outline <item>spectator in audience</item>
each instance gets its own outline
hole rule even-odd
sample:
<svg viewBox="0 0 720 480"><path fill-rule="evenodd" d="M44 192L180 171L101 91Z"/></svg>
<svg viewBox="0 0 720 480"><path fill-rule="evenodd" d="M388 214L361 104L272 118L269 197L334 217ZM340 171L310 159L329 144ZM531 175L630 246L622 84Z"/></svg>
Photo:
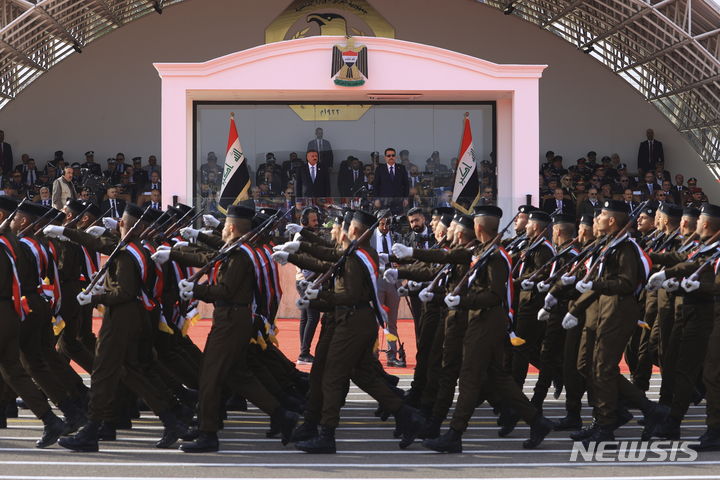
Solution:
<svg viewBox="0 0 720 480"><path fill-rule="evenodd" d="M294 208L294 185L289 185L284 189L283 198L283 208L287 210Z"/></svg>
<svg viewBox="0 0 720 480"><path fill-rule="evenodd" d="M111 185L106 191L106 199L101 202L100 208L102 212L110 211L110 216L114 218L120 218L125 210L126 202L118 197L119 192L117 187Z"/></svg>
<svg viewBox="0 0 720 480"><path fill-rule="evenodd" d="M289 155L289 159L284 161L281 168L281 173L282 177L281 181L283 190L285 189L290 181L294 179L294 174L301 165L302 167L303 161L299 159L296 152L291 152Z"/></svg>
<svg viewBox="0 0 720 480"><path fill-rule="evenodd" d="M121 175L120 179L120 183L117 185L118 189L118 195L127 195L131 203L136 203L137 193L136 187L131 181L132 177L130 172L131 172L132 167L128 167L128 169Z"/></svg>
<svg viewBox="0 0 720 480"><path fill-rule="evenodd" d="M158 171L155 171L150 174L150 178L148 183L147 186L148 190L152 191L153 190L161 190L161 186L160 175Z"/></svg>
<svg viewBox="0 0 720 480"><path fill-rule="evenodd" d="M375 177L373 185L373 189L376 197L383 198L389 198L408 197L409 191L409 181L407 172L404 166L396 163L396 153L395 149L390 147L385 149L384 153L386 163L378 165L375 171Z"/></svg>
<svg viewBox="0 0 720 480"><path fill-rule="evenodd" d="M653 129L647 129L646 134L646 140L640 143L638 154L638 162L637 160L638 169L644 173L650 171L654 171L656 163L660 162L664 162L664 155L662 142L655 140Z"/></svg>
<svg viewBox="0 0 720 480"><path fill-rule="evenodd" d="M623 193L627 189L631 189L630 179L627 175L623 175L618 178L617 182L613 186L613 191L616 192Z"/></svg>
<svg viewBox="0 0 720 480"><path fill-rule="evenodd" d="M411 165L408 171L408 177L409 187L412 188L416 187L421 189L422 180L422 176L419 171L417 165Z"/></svg>
<svg viewBox="0 0 720 480"><path fill-rule="evenodd" d="M664 162L660 161L655 166L655 171L654 169L655 176L658 182L663 182L661 181L665 180L671 181L671 175L669 171L664 168Z"/></svg>
<svg viewBox="0 0 720 480"><path fill-rule="evenodd" d="M72 180L74 187L75 185L76 192L79 192L82 182L81 170L79 162L75 162L70 166L73 170L73 176Z"/></svg>
<svg viewBox="0 0 720 480"><path fill-rule="evenodd" d="M77 199L77 193L72 181L74 172L73 167L66 167L62 176L55 180L52 187L52 206L61 211L68 199Z"/></svg>
<svg viewBox="0 0 720 480"><path fill-rule="evenodd" d="M652 171L648 171L648 172L644 174L644 181L639 187L639 189L642 193L645 199L652 199L654 196L654 192L661 187L656 183L654 174Z"/></svg>
<svg viewBox="0 0 720 480"><path fill-rule="evenodd" d="M256 174L256 184L258 185L264 182L268 182L268 177L266 173L271 173L270 183L274 183L279 187L281 184L281 168L277 165L275 155L271 152L266 153L266 160L264 164L259 165Z"/></svg>
<svg viewBox="0 0 720 480"><path fill-rule="evenodd" d="M613 199L613 195L611 185L610 183L603 183L601 187L601 189L599 193L599 200L602 202Z"/></svg>
<svg viewBox="0 0 720 480"><path fill-rule="evenodd" d="M25 171L22 175L22 181L27 187L31 189L35 187L40 182L39 173L36 166L34 158L28 158L26 166Z"/></svg>
<svg viewBox="0 0 720 480"><path fill-rule="evenodd" d="M39 189L39 199L37 199L37 202L44 206L50 207L52 206L52 202L50 190L47 186L44 186Z"/></svg>
<svg viewBox="0 0 720 480"><path fill-rule="evenodd" d="M315 129L315 138L308 143L306 151L314 150L314 151L318 152L318 164L329 172L333 166L334 157L332 147L329 141L323 138L324 132L322 128L319 127Z"/></svg>
<svg viewBox="0 0 720 480"><path fill-rule="evenodd" d="M14 169L15 170L19 171L24 174L27 168L27 163L30 158L29 154L25 153L24 152L21 156L21 163L15 166Z"/></svg>
<svg viewBox="0 0 720 480"><path fill-rule="evenodd" d="M652 199L654 202L658 207L663 204L667 202L668 198L667 199L667 194L664 190L660 189L658 189L654 191L654 193Z"/></svg>
<svg viewBox="0 0 720 480"><path fill-rule="evenodd" d="M330 190L330 178L328 169L319 164L318 152L314 150L309 150L306 154L306 164L297 171L295 177L295 194L296 198L309 198L328 197L331 195Z"/></svg>
<svg viewBox="0 0 720 480"><path fill-rule="evenodd" d="M598 189L594 187L588 188L587 198L581 203L580 212L581 215L594 215L595 210L601 207L601 205L598 199Z"/></svg>
<svg viewBox="0 0 720 480"><path fill-rule="evenodd" d="M210 151L207 155L205 164L201 165L200 169L201 183L205 183L209 185L215 185L217 182L217 178L222 178L222 167L218 165L216 153ZM215 181L210 181L211 174Z"/></svg>
<svg viewBox="0 0 720 480"><path fill-rule="evenodd" d="M422 207L428 207L427 203L420 194L418 188L412 187L409 190L409 196L410 200L408 206L409 209L413 208Z"/></svg>
<svg viewBox="0 0 720 480"><path fill-rule="evenodd" d="M120 152L116 154L115 161L116 162L115 167L115 171L118 178L124 173L128 167L128 166L125 162L125 157L124 153Z"/></svg>
<svg viewBox="0 0 720 480"><path fill-rule="evenodd" d="M0 130L0 166L2 166L2 172L12 172L14 164L12 148L10 144L5 141L5 132L2 130Z"/></svg>
<svg viewBox="0 0 720 480"><path fill-rule="evenodd" d="M94 155L94 151L86 151L85 154L85 162L81 166L82 169L86 169L90 174L95 175L102 176L102 169L100 165L95 162Z"/></svg>
<svg viewBox="0 0 720 480"><path fill-rule="evenodd" d="M91 202L93 201L92 195L92 191L88 188L85 187L80 190L79 196L78 198L80 201Z"/></svg>
<svg viewBox="0 0 720 480"><path fill-rule="evenodd" d="M670 180L663 180L662 182L661 189L666 195L665 201L673 203L679 205L683 205L680 200L679 196L675 195L676 191L672 189L672 184Z"/></svg>
<svg viewBox="0 0 720 480"><path fill-rule="evenodd" d="M399 156L400 164L402 164L409 172L414 166L417 171L417 165L416 165L410 161L409 156L409 151L406 149L399 151Z"/></svg>
<svg viewBox="0 0 720 480"><path fill-rule="evenodd" d="M691 197L689 201L687 202L686 206L691 207L697 208L701 208L704 203L707 203L704 199L704 194L701 188L697 187L690 187Z"/></svg>
<svg viewBox="0 0 720 480"><path fill-rule="evenodd" d="M588 165L591 169L598 165L597 164L597 153L594 151L589 151L586 156Z"/></svg>
<svg viewBox="0 0 720 480"><path fill-rule="evenodd" d="M133 157L133 167L132 180L135 184L139 192L140 191L145 191L146 186L149 182L149 176L147 172L142 167L142 157Z"/></svg>
<svg viewBox="0 0 720 480"><path fill-rule="evenodd" d="M592 174L590 180L590 184L591 186L599 191L601 187L601 181L600 177L596 174Z"/></svg>
<svg viewBox="0 0 720 480"><path fill-rule="evenodd" d="M433 151L429 157L426 162L426 170L438 174L448 173L448 167L440 162L439 153L438 151Z"/></svg>
<svg viewBox="0 0 720 480"><path fill-rule="evenodd" d="M576 199L572 179L572 177L568 174L561 176L560 184L560 188L562 188L565 198L572 200L574 203L575 199Z"/></svg>
<svg viewBox="0 0 720 480"><path fill-rule="evenodd" d="M150 193L150 199L143 204L141 208L145 209L148 207L158 210L162 211L161 195L159 189L153 189Z"/></svg>
<svg viewBox="0 0 720 480"><path fill-rule="evenodd" d="M563 159L561 155L556 155L552 160L550 167L547 169L549 173L552 177L560 178L569 172L563 167Z"/></svg>
<svg viewBox="0 0 720 480"><path fill-rule="evenodd" d="M359 159L353 156L349 156L349 165L339 168L337 184L340 196L346 197L355 196L357 191L361 189L363 185L364 177Z"/></svg>
<svg viewBox="0 0 720 480"><path fill-rule="evenodd" d="M27 189L25 185L22 180L22 176L21 172L17 171L13 171L10 176L7 187L15 191L18 197L24 197L27 193Z"/></svg>
<svg viewBox="0 0 720 480"><path fill-rule="evenodd" d="M104 178L112 183L117 183L116 168L116 162L114 158L107 158L107 169L103 173Z"/></svg>
<svg viewBox="0 0 720 480"><path fill-rule="evenodd" d="M370 165L371 172L374 172L377 166L380 162L380 156L379 152L375 151L370 153L370 161L369 165Z"/></svg>
<svg viewBox="0 0 720 480"><path fill-rule="evenodd" d="M678 205L683 205L687 202L690 195L689 189L684 184L684 176L681 174L675 174L675 184L673 190L679 191L679 197L682 201Z"/></svg>
<svg viewBox="0 0 720 480"><path fill-rule="evenodd" d="M267 191L266 195L275 196L279 195L281 191L280 177L274 174L274 171L266 170L264 174L264 178L261 184L266 186Z"/></svg>
<svg viewBox="0 0 720 480"><path fill-rule="evenodd" d="M481 205L495 205L494 198L494 193L492 187L486 187L481 190L481 197L479 201Z"/></svg>
<svg viewBox="0 0 720 480"><path fill-rule="evenodd" d="M610 158L610 164L606 174L615 181L621 174L619 170L621 165L622 165L620 157L618 153L613 153Z"/></svg>
<svg viewBox="0 0 720 480"><path fill-rule="evenodd" d="M639 204L639 203L635 201L634 197L633 192L632 190L628 188L623 191L623 199L630 209L630 211L633 211Z"/></svg>
<svg viewBox="0 0 720 480"><path fill-rule="evenodd" d="M157 162L157 157L154 155L150 155L148 158L148 165L144 168L148 173L148 175L151 175L154 171L161 175L161 167Z"/></svg>

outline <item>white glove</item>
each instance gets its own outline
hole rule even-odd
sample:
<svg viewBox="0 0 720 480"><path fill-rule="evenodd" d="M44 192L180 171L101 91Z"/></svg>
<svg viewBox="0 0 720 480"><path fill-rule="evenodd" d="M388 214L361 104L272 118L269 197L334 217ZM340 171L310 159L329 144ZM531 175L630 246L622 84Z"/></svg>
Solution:
<svg viewBox="0 0 720 480"><path fill-rule="evenodd" d="M195 284L191 282L186 279L182 279L178 284L179 288L179 292L182 299L187 301L192 299L193 289L194 291Z"/></svg>
<svg viewBox="0 0 720 480"><path fill-rule="evenodd" d="M308 287L305 291L305 296L308 300L312 300L317 299L319 294L320 290L319 288L315 289L317 288Z"/></svg>
<svg viewBox="0 0 720 480"><path fill-rule="evenodd" d="M275 251L271 256L273 260L277 263L281 265L284 265L288 263L288 260L290 253L283 251Z"/></svg>
<svg viewBox="0 0 720 480"><path fill-rule="evenodd" d="M539 292L544 293L548 291L551 287L552 286L548 283L541 281L536 285L537 289Z"/></svg>
<svg viewBox="0 0 720 480"><path fill-rule="evenodd" d="M210 214L206 214L202 216L203 220L203 225L205 226L213 229L220 225L221 222L215 217Z"/></svg>
<svg viewBox="0 0 720 480"><path fill-rule="evenodd" d="M383 278L387 283L394 284L397 282L398 278L398 270L394 268L384 270Z"/></svg>
<svg viewBox="0 0 720 480"><path fill-rule="evenodd" d="M208 235L212 234L214 231L213 229L207 228L202 228L201 227L200 232L205 234Z"/></svg>
<svg viewBox="0 0 720 480"><path fill-rule="evenodd" d="M678 280L674 278L672 278L665 280L662 284L662 288L666 290L668 292L673 292L679 288L680 284Z"/></svg>
<svg viewBox="0 0 720 480"><path fill-rule="evenodd" d="M573 276L568 275L564 274L566 275L562 275L560 279L562 284L566 286L573 284L576 282L576 276L572 275Z"/></svg>
<svg viewBox="0 0 720 480"><path fill-rule="evenodd" d="M293 223L288 223L285 229L287 234L291 236L296 234L300 232L303 228L301 225Z"/></svg>
<svg viewBox="0 0 720 480"><path fill-rule="evenodd" d="M80 306L91 304L92 296L90 292L86 292L84 291L79 293L76 297L76 298Z"/></svg>
<svg viewBox="0 0 720 480"><path fill-rule="evenodd" d="M64 236L64 227L52 225L47 225L49 226L44 227L43 231L44 235L50 238L55 238L59 239Z"/></svg>
<svg viewBox="0 0 720 480"><path fill-rule="evenodd" d="M575 286L576 290L580 292L581 293L585 293L588 291L592 290L593 286L593 281L583 282L585 281L580 281Z"/></svg>
<svg viewBox="0 0 720 480"><path fill-rule="evenodd" d="M299 309L303 310L309 308L310 302L309 300L306 300L302 298L300 298L296 301L296 305Z"/></svg>
<svg viewBox="0 0 720 480"><path fill-rule="evenodd" d="M455 295L449 294L444 298L445 304L449 307L447 308L453 309L459 306L461 298L459 295Z"/></svg>
<svg viewBox="0 0 720 480"><path fill-rule="evenodd" d="M302 290L303 292L311 283L307 280L303 279L303 280L298 281L298 288Z"/></svg>
<svg viewBox="0 0 720 480"><path fill-rule="evenodd" d="M662 283L667 279L665 270L660 271L655 273L649 277L646 287L646 290L650 291L654 291L661 287Z"/></svg>
<svg viewBox="0 0 720 480"><path fill-rule="evenodd" d="M103 217L102 220L104 226L109 230L113 231L117 230L118 225L118 221L110 217Z"/></svg>
<svg viewBox="0 0 720 480"><path fill-rule="evenodd" d="M101 226L91 226L85 230L86 233L96 238L98 238L104 234L106 230L106 228Z"/></svg>
<svg viewBox="0 0 720 480"><path fill-rule="evenodd" d="M178 241L172 246L178 248L185 247L189 246L189 242L185 241Z"/></svg>
<svg viewBox="0 0 720 480"><path fill-rule="evenodd" d="M169 260L171 249L166 246L162 246L157 249L155 253L151 255L151 258L156 264L161 265L165 263Z"/></svg>
<svg viewBox="0 0 720 480"><path fill-rule="evenodd" d="M540 321L544 322L547 321L550 317L550 312L544 308L542 308L538 311L537 320Z"/></svg>
<svg viewBox="0 0 720 480"><path fill-rule="evenodd" d="M410 280L407 283L407 288L411 291L417 291L422 289L422 284L423 283Z"/></svg>
<svg viewBox="0 0 720 480"><path fill-rule="evenodd" d="M386 253L378 253L379 262L381 266L384 265L386 265L389 261L389 255Z"/></svg>
<svg viewBox="0 0 720 480"><path fill-rule="evenodd" d="M422 290L421 291L418 296L420 300L424 303L426 303L432 301L434 297L434 293L430 291L426 288Z"/></svg>
<svg viewBox="0 0 720 480"><path fill-rule="evenodd" d="M300 241L290 241L273 247L273 251L282 251L290 253L295 253L299 250L300 246Z"/></svg>
<svg viewBox="0 0 720 480"><path fill-rule="evenodd" d="M696 290L700 287L700 282L696 280L691 276L691 277L683 279L681 283L682 288L687 292L689 293Z"/></svg>
<svg viewBox="0 0 720 480"><path fill-rule="evenodd" d="M547 311L551 309L558 304L558 301L556 297L555 297L550 293L548 293L545 298L544 303L544 307Z"/></svg>
<svg viewBox="0 0 720 480"><path fill-rule="evenodd" d="M104 274L102 278L96 283L95 284L89 293L91 294L89 295L99 295L105 293L104 278Z"/></svg>
<svg viewBox="0 0 720 480"><path fill-rule="evenodd" d="M409 295L409 291L407 287L405 286L400 286L397 290L399 296L402 297L407 296Z"/></svg>
<svg viewBox="0 0 720 480"><path fill-rule="evenodd" d="M529 281L531 280L526 279L521 282L521 289L524 291L528 291L532 290L535 286L535 282Z"/></svg>
<svg viewBox="0 0 720 480"><path fill-rule="evenodd" d="M392 247L392 251L395 256L401 259L405 258L412 257L413 253L413 248L404 245L399 243L395 243Z"/></svg>
<svg viewBox="0 0 720 480"><path fill-rule="evenodd" d="M200 230L189 227L186 227L179 230L180 234L184 239L194 242L197 241L198 234L200 233Z"/></svg>
<svg viewBox="0 0 720 480"><path fill-rule="evenodd" d="M572 313L567 313L563 319L562 323L562 327L567 330L573 328L578 325L578 318L571 314Z"/></svg>

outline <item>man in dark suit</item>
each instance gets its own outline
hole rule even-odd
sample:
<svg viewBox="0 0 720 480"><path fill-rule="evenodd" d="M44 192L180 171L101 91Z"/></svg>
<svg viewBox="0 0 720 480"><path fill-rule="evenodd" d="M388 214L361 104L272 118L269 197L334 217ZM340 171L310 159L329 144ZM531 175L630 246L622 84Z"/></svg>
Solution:
<svg viewBox="0 0 720 480"><path fill-rule="evenodd" d="M684 184L684 176L681 174L675 174L675 184L672 189L678 191L681 202L680 204L684 205L687 201L688 197L690 196L690 192L688 188Z"/></svg>
<svg viewBox="0 0 720 480"><path fill-rule="evenodd" d="M361 169L360 161L355 157L351 157L346 167L341 167L341 168L338 174L338 189L341 196L346 197L356 196L358 191L362 188L364 181L364 173Z"/></svg>
<svg viewBox="0 0 720 480"><path fill-rule="evenodd" d="M116 218L120 218L124 211L126 203L124 200L117 198L118 193L118 189L114 186L107 189L106 194L106 199L102 201L100 208L102 212L106 212L110 209L109 216Z"/></svg>
<svg viewBox="0 0 720 480"><path fill-rule="evenodd" d="M642 142L639 147L638 158L637 164L639 169L642 169L643 172L654 171L657 162L664 162L664 157L663 146L661 142L654 139L654 131L651 129L647 129L646 134L647 140Z"/></svg>
<svg viewBox="0 0 720 480"><path fill-rule="evenodd" d="M318 163L319 159L318 152L312 148L306 154L307 163L298 169L295 178L295 196L298 198L307 198L328 197L331 195L330 190L330 179L328 170Z"/></svg>
<svg viewBox="0 0 720 480"><path fill-rule="evenodd" d="M4 131L0 129L0 164L2 167L3 174L8 175L10 174L13 168L13 156L12 149L10 144L4 141L5 137Z"/></svg>
<svg viewBox="0 0 720 480"><path fill-rule="evenodd" d="M330 142L323 138L323 128L316 128L315 133L316 138L310 141L307 147L307 151L313 150L317 151L320 165L321 166L328 170L332 169L334 156Z"/></svg>
<svg viewBox="0 0 720 480"><path fill-rule="evenodd" d="M378 165L375 170L375 176L373 186L374 193L376 197L408 197L409 193L409 178L406 170L404 166L396 163L396 152L394 148L387 148L385 151L385 157L386 163Z"/></svg>
<svg viewBox="0 0 720 480"><path fill-rule="evenodd" d="M638 186L638 190L642 192L644 199L654 199L655 191L660 189L662 187L656 181L654 173L651 171L644 174L644 182Z"/></svg>
<svg viewBox="0 0 720 480"><path fill-rule="evenodd" d="M559 213L567 215L575 215L575 207L571 201L564 198L564 190L561 188L556 188L553 194L553 198L546 199L543 204L543 210L549 214L553 214L556 210L560 209Z"/></svg>
<svg viewBox="0 0 720 480"><path fill-rule="evenodd" d="M595 187L591 187L588 191L588 194L586 199L582 201L580 208L580 215L587 215L594 216L595 210L601 208L601 204L598 199L598 191Z"/></svg>
<svg viewBox="0 0 720 480"><path fill-rule="evenodd" d="M149 207L158 210L162 211L161 195L159 190L153 188L150 195L150 200L146 202L142 205L143 210Z"/></svg>

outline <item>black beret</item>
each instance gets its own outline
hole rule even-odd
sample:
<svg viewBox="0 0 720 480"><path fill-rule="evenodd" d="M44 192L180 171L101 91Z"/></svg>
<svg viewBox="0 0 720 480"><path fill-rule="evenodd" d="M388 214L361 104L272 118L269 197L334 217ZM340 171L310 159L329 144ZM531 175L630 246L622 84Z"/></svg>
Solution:
<svg viewBox="0 0 720 480"><path fill-rule="evenodd" d="M432 215L435 216L452 215L456 212L455 211L452 207L437 207L432 210Z"/></svg>
<svg viewBox="0 0 720 480"><path fill-rule="evenodd" d="M181 215L185 215L188 212L194 209L193 208L193 207L180 203L174 206L181 212Z"/></svg>
<svg viewBox="0 0 720 480"><path fill-rule="evenodd" d="M700 211L701 215L706 215L717 218L720 218L720 206L715 205L707 203L702 206Z"/></svg>
<svg viewBox="0 0 720 480"><path fill-rule="evenodd" d="M629 205L623 201L615 200L605 200L602 205L602 209L613 212L629 214L630 210Z"/></svg>
<svg viewBox="0 0 720 480"><path fill-rule="evenodd" d="M541 210L534 210L529 213L529 215L528 219L530 220L541 221L539 222L549 223L551 219L549 214Z"/></svg>
<svg viewBox="0 0 720 480"><path fill-rule="evenodd" d="M354 215L355 211L353 210L348 210L345 214L343 220L342 229L347 232Z"/></svg>
<svg viewBox="0 0 720 480"><path fill-rule="evenodd" d="M415 208L411 208L407 213L406 216L410 217L411 216L419 214L423 215L423 211L422 208L418 207L413 207Z"/></svg>
<svg viewBox="0 0 720 480"><path fill-rule="evenodd" d="M656 212L656 208L655 206L648 203L641 211L640 214L646 214L647 216L654 217Z"/></svg>
<svg viewBox="0 0 720 480"><path fill-rule="evenodd" d="M227 218L238 218L251 220L255 215L255 210L249 207L241 205L232 205L227 208ZM181 204L178 204L179 207Z"/></svg>
<svg viewBox="0 0 720 480"><path fill-rule="evenodd" d="M65 206L74 214L80 214L86 207L86 206L83 201L72 199L68 199L66 202Z"/></svg>
<svg viewBox="0 0 720 480"><path fill-rule="evenodd" d="M377 220L376 216L366 212L360 210L356 210L352 218L353 221L357 221L367 227L371 227L375 224Z"/></svg>
<svg viewBox="0 0 720 480"><path fill-rule="evenodd" d="M125 208L124 213L134 218L138 219L141 217L143 213L143 209L142 209L138 206L134 204L128 203Z"/></svg>
<svg viewBox="0 0 720 480"><path fill-rule="evenodd" d="M182 213L180 210L173 206L168 205L166 208L166 212L170 215L176 216L178 220L182 215Z"/></svg>
<svg viewBox="0 0 720 480"><path fill-rule="evenodd" d="M503 214L502 209L496 206L490 205L477 205L474 209L474 216L491 216L501 218Z"/></svg>
<svg viewBox="0 0 720 480"><path fill-rule="evenodd" d="M660 205L659 211L669 217L674 218L680 218L683 213L683 208L677 205L667 202Z"/></svg>
<svg viewBox="0 0 720 480"><path fill-rule="evenodd" d="M334 224L342 225L344 216L343 215L342 213L336 213L332 215L332 217Z"/></svg>
<svg viewBox="0 0 720 480"><path fill-rule="evenodd" d="M449 227L454 217L454 215L450 214L445 214L440 217L440 221L445 227Z"/></svg>
<svg viewBox="0 0 720 480"><path fill-rule="evenodd" d="M528 214L533 211L537 210L537 208L532 205L522 205L518 207L518 213L521 213Z"/></svg>
<svg viewBox="0 0 720 480"><path fill-rule="evenodd" d="M474 222L472 217L464 214L457 214L454 219L454 221L463 227L469 230L473 230L474 228Z"/></svg>
<svg viewBox="0 0 720 480"><path fill-rule="evenodd" d="M592 226L593 224L594 217L591 215L585 214L580 217L580 222L578 223L582 224Z"/></svg>
<svg viewBox="0 0 720 480"><path fill-rule="evenodd" d="M255 228L261 225L269 218L271 218L269 216L261 213L257 213L252 219L252 228Z"/></svg>
<svg viewBox="0 0 720 480"><path fill-rule="evenodd" d="M85 156L94 156L94 151L87 151L86 153L85 151Z"/></svg>
<svg viewBox="0 0 720 480"><path fill-rule="evenodd" d="M264 207L260 209L258 213L264 215L268 218L271 216L276 215L278 211L277 209L266 207Z"/></svg>
<svg viewBox="0 0 720 480"><path fill-rule="evenodd" d="M18 207L19 202L10 197L2 195L4 196L0 196L0 210L4 210L10 212L14 211Z"/></svg>
<svg viewBox="0 0 720 480"><path fill-rule="evenodd" d="M87 207L89 206L86 213L92 215L97 218L102 214L98 206L92 203L88 202L83 202L84 206Z"/></svg>
<svg viewBox="0 0 720 480"><path fill-rule="evenodd" d="M684 207L682 216L686 217L685 216L694 218L698 218L700 215L700 210L694 207Z"/></svg>
<svg viewBox="0 0 720 480"><path fill-rule="evenodd" d="M33 217L40 217L49 211L49 208L43 206L39 204L31 202L26 202L18 206L18 211L26 215Z"/></svg>
<svg viewBox="0 0 720 480"><path fill-rule="evenodd" d="M160 211L156 209L150 208L145 215L145 221L152 223L159 219L162 215L164 213Z"/></svg>
<svg viewBox="0 0 720 480"><path fill-rule="evenodd" d="M172 211L168 210L166 210L166 211L162 213L157 222L156 225L160 226L172 219L174 215Z"/></svg>
<svg viewBox="0 0 720 480"><path fill-rule="evenodd" d="M574 224L575 222L575 218L573 215L563 214L556 214L551 217L551 220L553 224L557 224L570 223Z"/></svg>
<svg viewBox="0 0 720 480"><path fill-rule="evenodd" d="M55 223L60 222L65 218L65 214L61 211L54 208L51 208L52 212L49 216L50 220L51 219L49 223Z"/></svg>

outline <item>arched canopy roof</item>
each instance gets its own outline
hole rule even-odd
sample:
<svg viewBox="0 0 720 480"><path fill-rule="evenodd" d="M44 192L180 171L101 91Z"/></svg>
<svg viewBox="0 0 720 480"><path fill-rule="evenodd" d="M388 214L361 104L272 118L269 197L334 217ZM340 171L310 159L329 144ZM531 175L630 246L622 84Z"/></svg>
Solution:
<svg viewBox="0 0 720 480"><path fill-rule="evenodd" d="M486 5L502 10L505 14L517 16L559 36L595 58L625 80L668 118L687 139L705 161L716 178L720 178L720 8L716 0L476 0ZM13 99L30 83L70 54L79 52L94 40L146 14L161 13L164 8L185 0L0 0L0 108Z"/></svg>

